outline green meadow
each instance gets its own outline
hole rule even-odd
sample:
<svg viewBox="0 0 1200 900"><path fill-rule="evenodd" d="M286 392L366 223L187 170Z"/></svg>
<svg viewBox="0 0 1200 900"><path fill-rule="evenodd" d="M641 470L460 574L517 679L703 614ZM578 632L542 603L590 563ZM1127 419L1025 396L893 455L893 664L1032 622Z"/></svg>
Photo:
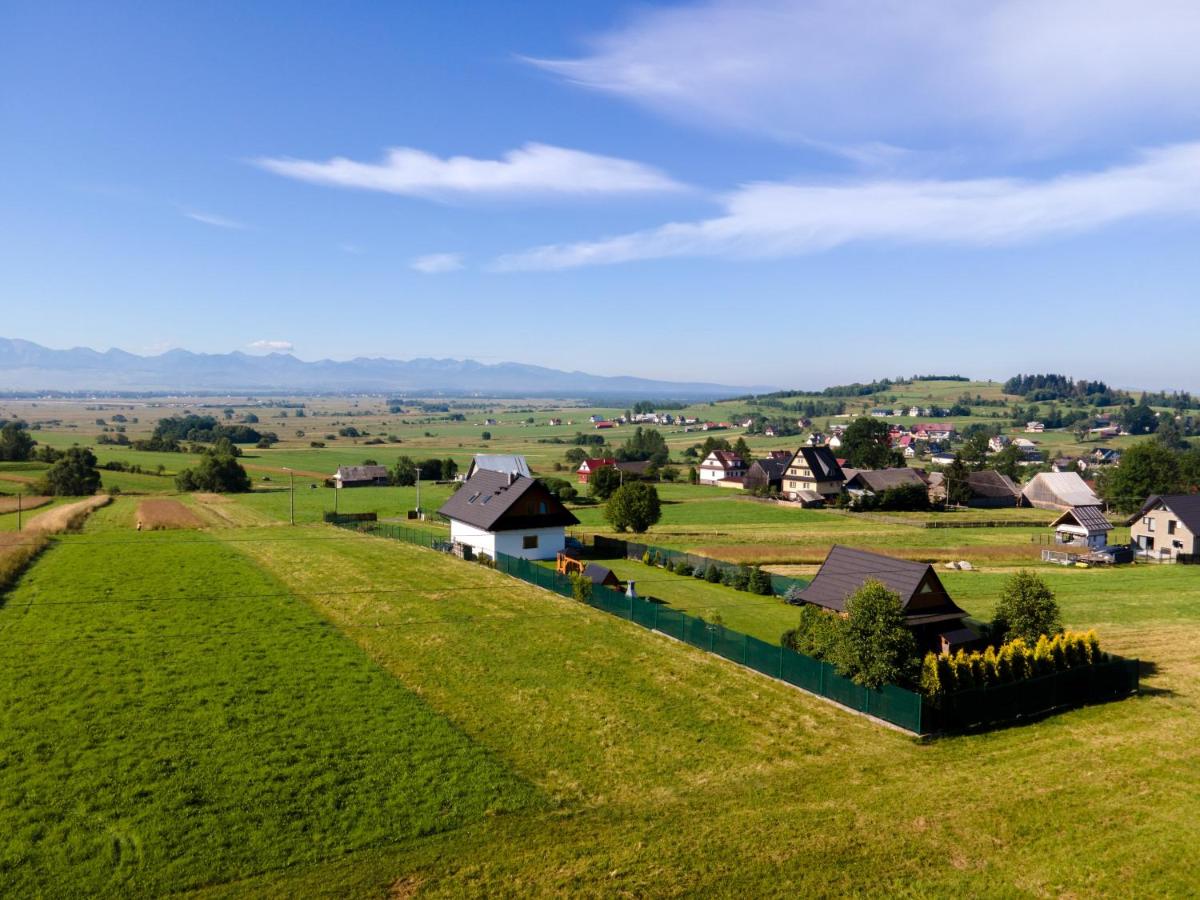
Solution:
<svg viewBox="0 0 1200 900"><path fill-rule="evenodd" d="M58 539L0 607L3 647L0 668L0 797L0 892L8 896L153 896L312 863L371 847L388 846L545 803L538 791L381 668L342 632L230 545L196 533L131 533L120 528L119 503L84 534Z"/></svg>

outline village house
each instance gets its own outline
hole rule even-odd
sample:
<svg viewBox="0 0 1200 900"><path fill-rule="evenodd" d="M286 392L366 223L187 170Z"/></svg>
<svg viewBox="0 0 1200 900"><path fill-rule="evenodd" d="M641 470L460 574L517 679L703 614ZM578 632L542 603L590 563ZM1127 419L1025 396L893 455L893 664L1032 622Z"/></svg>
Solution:
<svg viewBox="0 0 1200 900"><path fill-rule="evenodd" d="M1025 430L1026 433L1043 433L1045 430L1045 424L1039 421L1031 421L1026 423Z"/></svg>
<svg viewBox="0 0 1200 900"><path fill-rule="evenodd" d="M1200 552L1200 494L1183 495L1158 495L1150 497L1139 512L1128 520L1131 540L1137 547L1140 554L1161 559L1177 559L1181 556L1196 557Z"/></svg>
<svg viewBox="0 0 1200 900"><path fill-rule="evenodd" d="M439 509L439 513L450 520L450 537L454 544L470 547L475 553L486 553L494 559L498 553L531 560L554 559L565 546L565 527L578 524L578 519L538 480L524 476L481 470L465 482Z"/></svg>
<svg viewBox="0 0 1200 900"><path fill-rule="evenodd" d="M916 469L904 467L871 470L847 468L842 470L846 479L844 487L846 491L855 494L869 493L878 494L890 489L908 485L914 485L925 489L927 484L922 472Z"/></svg>
<svg viewBox="0 0 1200 900"><path fill-rule="evenodd" d="M357 466L339 466L332 479L335 489L374 486L385 486L389 484L389 473L387 467L382 465L361 465Z"/></svg>
<svg viewBox="0 0 1200 900"><path fill-rule="evenodd" d="M869 580L877 581L899 596L906 624L913 634L921 651L954 652L961 648L968 648L978 642L979 637L966 622L967 613L953 602L931 565L900 559L834 544L810 585L799 594L802 600L838 614L846 614L846 600Z"/></svg>
<svg viewBox="0 0 1200 900"><path fill-rule="evenodd" d="M748 490L757 490L762 489L776 491L781 491L783 479L792 455L789 451L772 451L766 459L756 460L751 463L743 480L743 487Z"/></svg>
<svg viewBox="0 0 1200 900"><path fill-rule="evenodd" d="M954 425L949 423L919 423L913 427L913 433L917 438L929 441L952 441L957 431Z"/></svg>
<svg viewBox="0 0 1200 900"><path fill-rule="evenodd" d="M890 409L876 408L870 411L870 416L878 418L887 418L892 415L892 411Z"/></svg>
<svg viewBox="0 0 1200 900"><path fill-rule="evenodd" d="M1100 506L1100 500L1092 490L1077 473L1071 472L1061 473L1038 473L1022 490L1022 505L1051 510L1065 511L1074 507L1087 506Z"/></svg>
<svg viewBox="0 0 1200 900"><path fill-rule="evenodd" d="M560 418L550 418L548 421L548 425L552 427L562 426L563 420Z"/></svg>
<svg viewBox="0 0 1200 900"><path fill-rule="evenodd" d="M990 452L998 452L1003 450L1011 443L1011 439L1004 435L996 435L989 438L988 445Z"/></svg>
<svg viewBox="0 0 1200 900"><path fill-rule="evenodd" d="M465 481L481 470L522 475L526 477L532 476L524 455L492 454L475 454L465 474L461 480Z"/></svg>
<svg viewBox="0 0 1200 900"><path fill-rule="evenodd" d="M930 462L935 465L944 466L948 466L953 464L957 458L955 453L944 451L938 451L931 454Z"/></svg>
<svg viewBox="0 0 1200 900"><path fill-rule="evenodd" d="M1056 544L1067 546L1085 547L1089 550L1098 550L1106 546L1108 534L1114 527L1105 517L1099 506L1078 506L1065 511L1051 524L1055 531Z"/></svg>
<svg viewBox="0 0 1200 900"><path fill-rule="evenodd" d="M843 441L837 433L831 435L826 445L832 450L840 449L843 445Z"/></svg>
<svg viewBox="0 0 1200 900"><path fill-rule="evenodd" d="M706 457L698 468L700 484L716 484L727 479L740 479L744 477L747 471L747 465L743 458L733 451L719 450L714 450Z"/></svg>
<svg viewBox="0 0 1200 900"><path fill-rule="evenodd" d="M578 483L585 484L589 483L592 476L598 471L603 468L615 467L617 463L615 458L606 457L604 458L589 458L584 460L576 471Z"/></svg>
<svg viewBox="0 0 1200 900"><path fill-rule="evenodd" d="M843 471L828 446L802 446L792 456L784 473L783 492L788 499L808 504L821 502L835 497L841 493L845 478Z"/></svg>

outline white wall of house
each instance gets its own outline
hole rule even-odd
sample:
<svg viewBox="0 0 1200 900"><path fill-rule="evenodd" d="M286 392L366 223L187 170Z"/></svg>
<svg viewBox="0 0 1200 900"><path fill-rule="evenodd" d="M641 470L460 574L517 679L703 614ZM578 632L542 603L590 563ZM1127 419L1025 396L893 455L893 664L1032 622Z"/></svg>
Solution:
<svg viewBox="0 0 1200 900"><path fill-rule="evenodd" d="M478 553L485 553L494 558L499 553L531 560L554 559L565 547L565 528L561 526L512 531L491 532L451 519L451 540L471 546ZM536 546L526 547L528 542L536 542Z"/></svg>

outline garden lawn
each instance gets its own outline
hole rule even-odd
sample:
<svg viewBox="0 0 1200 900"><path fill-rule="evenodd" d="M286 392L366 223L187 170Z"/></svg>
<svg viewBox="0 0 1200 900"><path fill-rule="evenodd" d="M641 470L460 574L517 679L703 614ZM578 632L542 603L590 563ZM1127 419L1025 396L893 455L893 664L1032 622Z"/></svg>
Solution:
<svg viewBox="0 0 1200 900"><path fill-rule="evenodd" d="M230 546L195 532L133 534L112 529L120 515L106 513L99 529L60 539L29 571L0 609L0 893L6 896L152 896L344 856L348 852L404 842L543 803L535 790L380 668L338 630Z"/></svg>
<svg viewBox="0 0 1200 900"><path fill-rule="evenodd" d="M244 539L281 530L240 531L235 546L307 598L382 666L554 800L557 812L522 813L399 847L372 850L333 862L268 874L202 893L207 896L557 895L1072 895L1191 894L1200 874L1193 848L1200 837L1200 672L1194 649L1200 630L1200 611L1184 602L1169 623L1159 618L1160 584L1150 579L1129 586L1128 616L1101 637L1110 650L1153 660L1142 697L1078 710L985 735L952 737L922 743L781 684L597 610L472 564L394 541L352 534L328 541L326 527L296 528L309 543ZM1077 628L1090 625L1084 604L1071 601L1069 619Z"/></svg>
<svg viewBox="0 0 1200 900"><path fill-rule="evenodd" d="M788 605L778 597L753 594L693 577L673 574L664 569L625 559L595 560L610 568L624 581L634 578L639 596L650 596L692 616L711 622L719 622L727 628L754 636L771 644L778 645L783 632L796 626L799 620L798 607Z"/></svg>

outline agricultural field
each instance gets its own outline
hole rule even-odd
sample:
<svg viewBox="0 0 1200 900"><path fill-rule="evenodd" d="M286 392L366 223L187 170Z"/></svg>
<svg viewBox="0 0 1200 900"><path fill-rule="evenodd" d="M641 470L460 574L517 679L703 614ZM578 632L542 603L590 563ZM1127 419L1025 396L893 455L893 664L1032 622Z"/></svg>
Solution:
<svg viewBox="0 0 1200 900"><path fill-rule="evenodd" d="M338 464L451 455L464 467L474 451L527 453L536 471L552 476L566 446L537 440L583 428L522 425L524 416L587 419L587 408L494 405L450 423L388 413L379 399L321 398L285 426L325 435L346 423L402 438L385 446L340 439L318 449L291 437L272 450L244 450L255 490L244 495L178 494L172 476L197 458L102 445L98 457L142 466L143 473L102 472L105 486L121 488L114 502L92 511L81 533L58 537L0 602L0 793L0 895L236 897L687 894L1128 895L1135 884L1165 895L1188 894L1200 876L1193 852L1200 823L1200 571L1183 565L1067 570L1037 562L1052 514L1033 509L882 515L790 508L710 487L662 483L663 516L643 540L788 574L810 575L834 542L934 562L953 598L973 616L988 618L1008 572L1034 565L1057 593L1069 628L1098 628L1105 649L1144 660L1142 695L985 734L917 740L685 645L490 570L416 547L320 524L327 511L366 512L445 534L444 524L406 520L417 501L413 486L332 491L322 483ZM603 563L671 606L775 643L797 616L788 605L623 559ZM0 462L0 532L16 527L3 502L38 478L42 464ZM578 538L612 533L597 505L576 504ZM151 409L124 402L147 434L156 415L206 410L191 400ZM95 409L75 413L76 427L38 430L48 443L95 432ZM436 510L452 488L422 482L421 507ZM732 418L736 403L697 408L707 418ZM667 433L674 452L705 435ZM56 498L25 518L61 512L70 503ZM756 452L797 441L749 439ZM975 571L947 571L941 562L969 559ZM260 428L284 428L259 407ZM481 442L485 414L501 420Z"/></svg>

